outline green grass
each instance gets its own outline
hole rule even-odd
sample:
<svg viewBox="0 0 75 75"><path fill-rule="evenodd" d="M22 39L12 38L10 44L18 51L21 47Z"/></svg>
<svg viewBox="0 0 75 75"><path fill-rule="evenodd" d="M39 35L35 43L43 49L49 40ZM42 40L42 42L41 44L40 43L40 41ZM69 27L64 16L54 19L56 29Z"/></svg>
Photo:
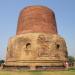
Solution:
<svg viewBox="0 0 75 75"><path fill-rule="evenodd" d="M75 70L70 70L68 71L0 71L0 75L75 75Z"/></svg>

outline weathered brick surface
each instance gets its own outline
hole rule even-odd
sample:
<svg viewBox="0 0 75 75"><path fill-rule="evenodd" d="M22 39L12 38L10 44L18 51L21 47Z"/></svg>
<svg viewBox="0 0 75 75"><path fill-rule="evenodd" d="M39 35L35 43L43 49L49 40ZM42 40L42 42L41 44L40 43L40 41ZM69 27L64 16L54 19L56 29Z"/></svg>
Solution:
<svg viewBox="0 0 75 75"><path fill-rule="evenodd" d="M15 34L19 34L31 32L39 32L50 33L57 34L57 30L55 18L54 12L50 9L46 7L42 6L31 6L26 8L25 8L21 11L18 22L17 33Z"/></svg>

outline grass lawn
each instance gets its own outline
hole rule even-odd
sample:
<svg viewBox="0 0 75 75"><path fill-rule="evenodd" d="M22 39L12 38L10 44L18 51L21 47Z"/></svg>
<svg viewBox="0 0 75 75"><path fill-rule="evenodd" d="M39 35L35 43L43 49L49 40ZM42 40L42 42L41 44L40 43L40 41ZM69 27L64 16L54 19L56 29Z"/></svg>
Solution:
<svg viewBox="0 0 75 75"><path fill-rule="evenodd" d="M0 71L0 75L75 75L75 70L71 70L69 71Z"/></svg>

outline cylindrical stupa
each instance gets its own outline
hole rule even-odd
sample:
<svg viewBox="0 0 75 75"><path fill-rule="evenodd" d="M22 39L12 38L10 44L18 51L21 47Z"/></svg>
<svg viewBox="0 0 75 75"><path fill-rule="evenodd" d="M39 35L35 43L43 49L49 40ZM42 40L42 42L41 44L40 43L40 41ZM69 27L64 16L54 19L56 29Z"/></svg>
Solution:
<svg viewBox="0 0 75 75"><path fill-rule="evenodd" d="M35 33L33 32L38 32L43 33L41 32L46 33L58 34L57 33L57 28L55 18L54 12L50 9L44 6L30 6L25 8L21 11L18 21L17 31L16 34L28 33L32 32Z"/></svg>
<svg viewBox="0 0 75 75"><path fill-rule="evenodd" d="M6 59L5 63L5 67L8 69L14 69L12 68L21 70L23 69L24 70L42 70L59 69L63 69L67 66L63 65L67 62L68 59L66 58L68 57L66 43L64 39L59 35L58 35L56 22L54 12L50 9L44 6L29 6L25 8L21 11L18 21L17 30L17 31L15 36L9 39L9 43L8 43Z"/></svg>

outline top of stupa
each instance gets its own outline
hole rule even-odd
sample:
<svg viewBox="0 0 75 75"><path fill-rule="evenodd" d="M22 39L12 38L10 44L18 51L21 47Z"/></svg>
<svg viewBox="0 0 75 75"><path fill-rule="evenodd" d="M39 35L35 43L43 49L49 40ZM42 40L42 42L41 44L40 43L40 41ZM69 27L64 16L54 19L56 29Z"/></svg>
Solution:
<svg viewBox="0 0 75 75"><path fill-rule="evenodd" d="M55 17L54 12L50 9L44 6L29 6L25 8L21 11L18 21L17 32L16 31L17 36L19 34L30 33L33 32L31 33L35 32L38 32L43 33L41 32L46 33L57 34L57 29Z"/></svg>

